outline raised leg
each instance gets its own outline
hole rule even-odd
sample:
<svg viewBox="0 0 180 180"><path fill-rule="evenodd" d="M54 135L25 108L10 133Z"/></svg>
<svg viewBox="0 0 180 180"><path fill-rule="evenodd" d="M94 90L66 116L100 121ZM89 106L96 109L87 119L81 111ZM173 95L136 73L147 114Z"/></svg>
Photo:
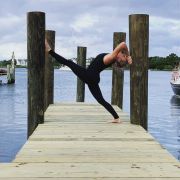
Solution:
<svg viewBox="0 0 180 180"><path fill-rule="evenodd" d="M68 60L54 52L54 51L51 50L49 53L53 57L60 63L67 66L73 71L75 75L79 77L83 82L88 83L88 79L87 70L84 68L80 66L72 61Z"/></svg>

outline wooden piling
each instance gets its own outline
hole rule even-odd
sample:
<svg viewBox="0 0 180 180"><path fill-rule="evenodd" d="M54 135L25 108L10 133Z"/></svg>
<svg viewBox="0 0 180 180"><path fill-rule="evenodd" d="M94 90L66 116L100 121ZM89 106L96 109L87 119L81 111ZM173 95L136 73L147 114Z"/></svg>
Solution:
<svg viewBox="0 0 180 180"><path fill-rule="evenodd" d="M131 123L136 124L140 124L143 128L147 130L148 128L148 59L149 37L149 16L144 14L137 14L133 15L129 15L129 39L130 51L131 57L132 55L133 62L130 68L130 96L131 106L130 104Z"/></svg>
<svg viewBox="0 0 180 180"><path fill-rule="evenodd" d="M111 104L116 105L122 109L123 105L123 92L124 76L124 70L125 69L117 67L115 64L112 67L112 89ZM113 49L115 49L118 44L126 41L126 33L122 32L114 32L113 39Z"/></svg>
<svg viewBox="0 0 180 180"><path fill-rule="evenodd" d="M85 83L78 78L77 79L77 90L76 101L79 102L84 102L85 94ZM85 68L86 68L86 49L88 48L84 47L78 47L77 50L77 64Z"/></svg>
<svg viewBox="0 0 180 180"><path fill-rule="evenodd" d="M45 95L44 101L45 99L44 105L44 109L45 107L44 111L46 110L49 105L49 104L53 104L54 102L54 70L53 61L54 61L52 56L51 56L47 53L46 52L45 63L45 86L44 90L45 92L44 97ZM55 31L50 30L46 30L46 34L45 35L47 40L49 44L53 51L55 48Z"/></svg>
<svg viewBox="0 0 180 180"><path fill-rule="evenodd" d="M35 128L37 127L38 123L43 123L44 121L44 78L45 56L45 13L41 12L29 12L27 15L27 43L28 75L28 133L28 137L32 134Z"/></svg>
<svg viewBox="0 0 180 180"><path fill-rule="evenodd" d="M7 82L8 84L12 84L15 83L15 73L16 59L15 61L14 51L12 55L11 65L7 65Z"/></svg>
<svg viewBox="0 0 180 180"><path fill-rule="evenodd" d="M7 83L10 84L11 80L11 66L9 65L7 65Z"/></svg>
<svg viewBox="0 0 180 180"><path fill-rule="evenodd" d="M15 67L10 66L12 65L7 65L7 84L11 84L15 83Z"/></svg>

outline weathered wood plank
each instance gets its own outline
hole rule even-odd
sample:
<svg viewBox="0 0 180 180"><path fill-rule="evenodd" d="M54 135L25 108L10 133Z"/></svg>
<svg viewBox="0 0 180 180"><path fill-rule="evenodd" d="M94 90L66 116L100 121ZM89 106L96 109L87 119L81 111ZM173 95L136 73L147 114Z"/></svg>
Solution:
<svg viewBox="0 0 180 180"><path fill-rule="evenodd" d="M51 178L64 177L68 178L77 177L87 177L92 178L99 177L104 178L109 177L107 178L120 177L140 177L138 178L145 177L157 177L155 178L162 177L176 177L180 178L180 167L179 163L13 163L9 164L3 163L5 164L0 164L0 177L37 177L45 178L46 177L53 177Z"/></svg>
<svg viewBox="0 0 180 180"><path fill-rule="evenodd" d="M147 150L149 150L151 146L155 145L163 147L157 142L155 141L138 141L132 140L134 141L129 141L125 140L127 141L105 141L107 142L101 141L81 141L78 143L75 141L44 141L40 142L36 141L28 141L24 144L23 149L26 148L35 148L39 147L50 148L73 148L73 149L77 147L88 147L86 148L95 147L99 148L102 147L109 148L111 147L123 149L127 150L127 151L131 149L137 149L137 148L142 150L142 147L147 147ZM156 150L158 149L153 149Z"/></svg>
<svg viewBox="0 0 180 180"><path fill-rule="evenodd" d="M86 123L78 125L78 129L77 127L70 124L56 124L58 125L53 124L49 124L45 123L46 124L39 124L38 127L39 128L34 131L35 132L40 128L46 130L46 129L50 129L55 130L53 129L67 130L71 129L72 130L86 130L86 131L90 130L106 131L120 131L124 129L126 131L132 130L133 131L142 131L146 133L142 127L138 125L130 125L129 123L115 124L108 123L98 124L97 123L91 124L88 125L88 128L85 127L87 127Z"/></svg>
<svg viewBox="0 0 180 180"><path fill-rule="evenodd" d="M152 139L154 138L147 133L139 132L141 131L134 133L136 132L123 132L117 133L119 132L112 132L112 131L109 133L96 131L83 132L79 131L71 132L61 132L57 131L51 132L45 131L44 133L40 132L35 133L30 139L35 138L54 138L73 137L81 137L83 136L85 138L91 137L98 138L131 138L136 139L136 138L140 139L144 139L149 138L147 139Z"/></svg>
<svg viewBox="0 0 180 180"><path fill-rule="evenodd" d="M37 155L42 153L42 152L48 155L49 154L53 154L54 152L58 152L64 154L81 154L82 152L82 156L86 154L95 154L100 155L101 153L108 154L115 154L123 152L126 150L126 148L121 148L123 149L117 148L83 148L79 148L76 146L77 147L73 147L73 151L72 152L72 148L63 148L65 147L58 148L54 147L49 149L50 148L45 149L37 147L38 148L27 149L23 149L20 154L25 154L23 155L29 154L33 156L33 154ZM156 151L161 149L161 147L156 145L152 145L150 146L146 146L139 148L134 149L132 147L131 150L133 149L134 151L135 152L141 152L143 150L148 150L148 152L152 151ZM127 154L129 151L127 150ZM133 151L129 152L131 153L133 152ZM163 154L163 151L162 152ZM165 151L164 152L165 154Z"/></svg>
<svg viewBox="0 0 180 180"><path fill-rule="evenodd" d="M108 133L96 132L98 133L92 132L86 133L85 131L84 133L78 132L77 131L73 133L62 133L58 132L58 134L56 134L50 133L49 135L44 133L45 134L35 134L28 140L32 140L37 138L40 139L50 139L73 138L80 138L84 139L89 138L98 139L102 138L101 139L105 140L110 138L114 140L126 139L139 140L139 139L146 140L153 140L153 137L148 134L149 133L144 134L139 132L137 133L125 133L127 132L122 133L114 132Z"/></svg>
<svg viewBox="0 0 180 180"><path fill-rule="evenodd" d="M111 178L90 178L84 177L86 178L77 177L79 178L73 177L75 178L71 178L67 177L69 178L53 178L53 180L93 180L91 179L96 180L120 180L118 179L123 180L171 180L169 179L174 180L179 180L179 178L146 178L148 177L144 178L137 178L135 177L136 178L129 177L131 178L123 178L125 177L121 178L122 177L113 178L109 177ZM40 178L26 178L22 177L24 178L0 178L0 180L25 180L23 179L28 180L42 180L41 176ZM45 180L52 180L52 178L45 178Z"/></svg>
<svg viewBox="0 0 180 180"><path fill-rule="evenodd" d="M159 162L177 162L177 160L173 157L169 155L166 150L162 150L161 146L154 145L148 146L144 146L140 148L136 148L136 149L131 147L130 149L126 148L109 146L109 147L104 146L100 146L92 147L91 146L85 147L79 146L80 143L76 143L75 146L67 147L61 146L63 147L58 147L54 146L54 148L44 147L38 147L38 144L36 147L28 148L24 148L20 151L16 157L15 162Z"/></svg>
<svg viewBox="0 0 180 180"><path fill-rule="evenodd" d="M14 162L19 162L38 163L45 163L49 162L54 163L71 163L69 162L76 163L113 163L135 163L139 162L148 163L158 163L156 162L162 163L167 162L171 163L172 162L177 162L171 156L167 156L167 154L157 154L153 156L152 157L152 153L144 153L143 151L143 155L134 154L133 153L131 154L124 152L124 153L112 155L104 154L107 156L103 156L96 154L87 154L82 156L80 153L80 155L78 154L63 154L59 153L55 155L42 155L40 154L36 156L32 155L34 156L22 155L17 157ZM61 158L60 155L63 155ZM140 154L141 153L142 154L142 152L138 153ZM81 156L81 158L78 157Z"/></svg>

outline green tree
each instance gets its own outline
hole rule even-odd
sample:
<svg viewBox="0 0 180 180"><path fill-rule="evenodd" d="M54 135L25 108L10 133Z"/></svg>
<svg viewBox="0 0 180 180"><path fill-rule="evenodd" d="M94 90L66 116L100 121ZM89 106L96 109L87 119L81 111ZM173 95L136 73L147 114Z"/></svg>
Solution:
<svg viewBox="0 0 180 180"><path fill-rule="evenodd" d="M165 58L157 56L153 57L150 57L149 60L149 69L164 70L172 70L175 66L176 65L180 62L180 56L179 58L176 54L172 53L170 54L166 57Z"/></svg>

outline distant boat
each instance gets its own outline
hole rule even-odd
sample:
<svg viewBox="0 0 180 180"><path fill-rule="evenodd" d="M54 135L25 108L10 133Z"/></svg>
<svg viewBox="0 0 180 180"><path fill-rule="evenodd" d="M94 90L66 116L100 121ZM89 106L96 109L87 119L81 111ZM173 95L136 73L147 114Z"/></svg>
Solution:
<svg viewBox="0 0 180 180"><path fill-rule="evenodd" d="M62 65L59 69L59 70L64 71L72 71L68 66ZM73 60L69 60L71 61L75 63L76 63L76 59L71 59Z"/></svg>
<svg viewBox="0 0 180 180"><path fill-rule="evenodd" d="M180 63L179 66L174 69L172 73L172 77L170 83L173 91L175 95L179 95L180 97Z"/></svg>
<svg viewBox="0 0 180 180"><path fill-rule="evenodd" d="M7 70L5 69L0 69L0 75L7 75Z"/></svg>
<svg viewBox="0 0 180 180"><path fill-rule="evenodd" d="M64 65L60 67L59 70L64 71L73 71L67 66ZM86 67L87 69L90 64L90 62L93 60L86 60ZM74 61L72 62L77 63L75 58L74 58L70 61Z"/></svg>
<svg viewBox="0 0 180 180"><path fill-rule="evenodd" d="M64 71L73 71L67 66L61 66L59 69L59 70Z"/></svg>

